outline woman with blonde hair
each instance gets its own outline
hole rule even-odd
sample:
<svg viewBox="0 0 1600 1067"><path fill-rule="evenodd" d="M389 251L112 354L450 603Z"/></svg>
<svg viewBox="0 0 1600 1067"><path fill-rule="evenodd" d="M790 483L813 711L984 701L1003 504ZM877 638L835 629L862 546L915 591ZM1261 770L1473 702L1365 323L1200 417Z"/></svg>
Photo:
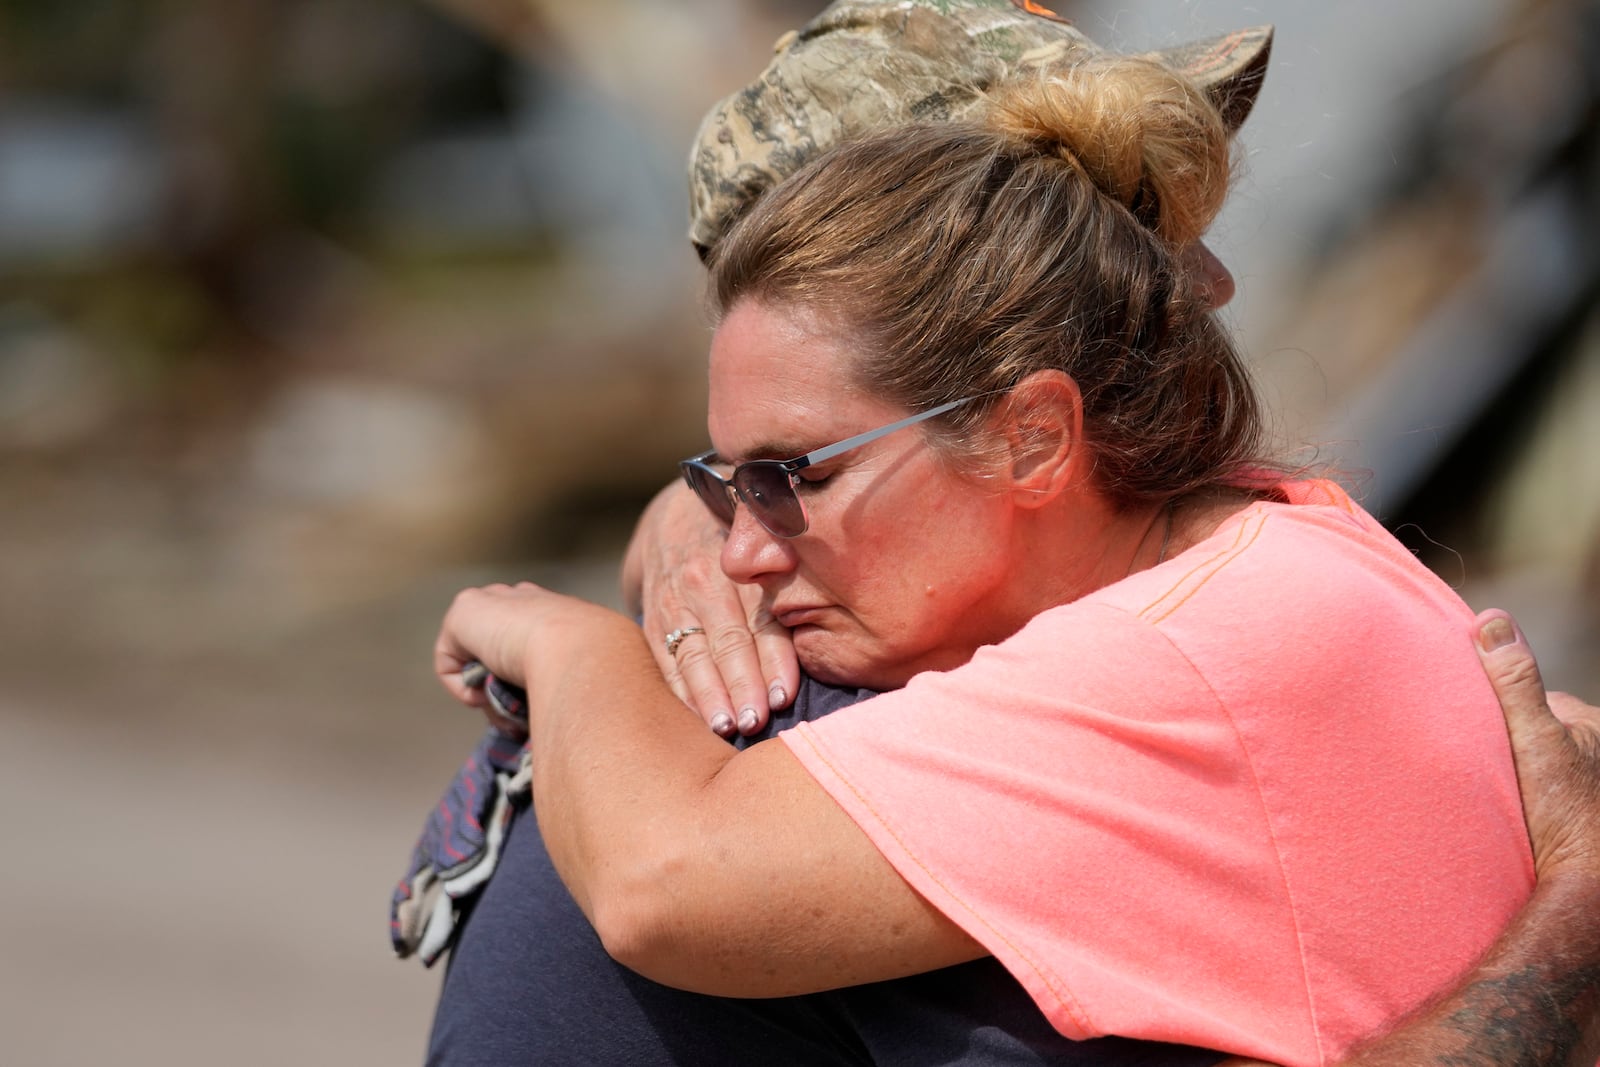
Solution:
<svg viewBox="0 0 1600 1067"><path fill-rule="evenodd" d="M463 701L482 702L458 675L469 660L528 688L533 805L551 858L611 954L664 984L731 997L774 997L900 977L993 955L1059 1032L1076 1040L1113 1033L1295 1063L1326 1063L1464 974L1531 893L1534 874L1500 712L1468 646L1472 612L1331 482L1287 476L1261 454L1259 413L1237 354L1195 285L1187 254L1220 206L1228 178L1227 125L1190 81L1150 61L1105 58L992 92L982 117L873 132L825 152L761 197L712 250L711 451L685 462L686 478L727 531L721 564L730 577L756 587L813 677L894 690L737 752L706 732L667 689L632 621L529 586L465 591L447 614L435 654L440 678Z"/></svg>

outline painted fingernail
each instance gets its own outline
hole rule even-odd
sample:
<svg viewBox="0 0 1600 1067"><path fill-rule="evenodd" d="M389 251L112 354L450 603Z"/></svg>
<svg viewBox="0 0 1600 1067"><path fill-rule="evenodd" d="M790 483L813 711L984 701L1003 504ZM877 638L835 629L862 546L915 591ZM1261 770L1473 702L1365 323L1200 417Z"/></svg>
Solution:
<svg viewBox="0 0 1600 1067"><path fill-rule="evenodd" d="M1485 652L1492 652L1500 648L1513 643L1516 639L1515 630L1506 618L1496 617L1485 623L1479 630L1479 644Z"/></svg>
<svg viewBox="0 0 1600 1067"><path fill-rule="evenodd" d="M780 684L774 683L769 690L769 707L773 709L778 709L787 705L787 696L785 688Z"/></svg>
<svg viewBox="0 0 1600 1067"><path fill-rule="evenodd" d="M747 734L752 733L757 729L758 719L756 711L752 708L744 708L739 715L739 727L741 732Z"/></svg>
<svg viewBox="0 0 1600 1067"><path fill-rule="evenodd" d="M719 712L711 719L711 728L717 734L724 737L731 735L734 730L734 722L729 712Z"/></svg>

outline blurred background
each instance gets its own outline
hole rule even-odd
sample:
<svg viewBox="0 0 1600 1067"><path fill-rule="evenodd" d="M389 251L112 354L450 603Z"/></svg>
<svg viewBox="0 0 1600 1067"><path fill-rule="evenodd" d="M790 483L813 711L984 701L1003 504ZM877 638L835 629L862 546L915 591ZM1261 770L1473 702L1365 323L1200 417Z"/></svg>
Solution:
<svg viewBox="0 0 1600 1067"><path fill-rule="evenodd" d="M424 813L478 732L478 720L446 702L427 670L431 636L454 589L523 576L616 604L616 563L635 512L703 440L704 328L686 225L684 159L699 114L765 65L772 41L822 7L797 0L229 0L0 0L0 793L6 812L0 892L0 1058L23 1065L418 1062L439 975L390 957L384 908ZM1241 285L1230 310L1292 454L1336 466L1376 513L1474 606L1516 611L1554 684L1600 699L1600 253L1600 9L1578 0L1056 2L1102 44L1133 51L1268 21L1279 31L1264 95L1242 134L1245 168L1213 242Z"/></svg>

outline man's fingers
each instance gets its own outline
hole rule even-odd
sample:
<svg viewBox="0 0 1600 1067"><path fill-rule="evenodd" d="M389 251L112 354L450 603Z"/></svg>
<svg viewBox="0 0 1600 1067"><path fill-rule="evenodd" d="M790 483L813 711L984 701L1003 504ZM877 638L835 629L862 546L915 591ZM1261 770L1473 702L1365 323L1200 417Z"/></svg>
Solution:
<svg viewBox="0 0 1600 1067"><path fill-rule="evenodd" d="M1550 706L1556 717L1564 726L1578 765L1577 775L1587 778L1592 792L1597 796L1595 826L1591 835L1596 852L1600 852L1600 708L1589 704L1570 694L1557 692L1549 694Z"/></svg>
<svg viewBox="0 0 1600 1067"><path fill-rule="evenodd" d="M1548 732L1554 725L1539 669L1531 648L1509 614L1498 609L1491 609L1477 615L1477 649L1486 673L1500 701L1512 739L1514 749L1520 749L1522 744ZM1523 757L1519 750L1519 768ZM1525 737L1531 730L1535 737Z"/></svg>
<svg viewBox="0 0 1600 1067"><path fill-rule="evenodd" d="M1561 692L1548 693L1548 698L1551 710L1568 728L1575 738L1589 737L1600 743L1600 708L1586 703L1574 695Z"/></svg>
<svg viewBox="0 0 1600 1067"><path fill-rule="evenodd" d="M1510 616L1498 610L1481 613L1477 619L1477 646L1483 666L1501 701L1509 733L1525 819L1527 823L1538 876L1542 880L1563 869L1593 871L1600 862L1600 713L1586 705L1557 701L1574 721L1570 728L1553 714L1531 649Z"/></svg>

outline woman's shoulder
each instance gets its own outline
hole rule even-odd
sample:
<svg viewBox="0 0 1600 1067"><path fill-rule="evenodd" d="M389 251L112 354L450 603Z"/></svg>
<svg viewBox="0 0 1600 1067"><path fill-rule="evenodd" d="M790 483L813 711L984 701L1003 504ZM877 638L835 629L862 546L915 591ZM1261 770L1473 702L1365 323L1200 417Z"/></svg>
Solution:
<svg viewBox="0 0 1600 1067"><path fill-rule="evenodd" d="M1460 600L1337 484L1322 479L1284 483L1226 512L1205 531L1164 562L1104 588L1078 601L1078 608L1112 607L1157 626L1180 616L1220 612L1226 615L1255 614L1268 618L1328 600L1339 604L1383 588L1406 598L1421 598L1456 607Z"/></svg>

